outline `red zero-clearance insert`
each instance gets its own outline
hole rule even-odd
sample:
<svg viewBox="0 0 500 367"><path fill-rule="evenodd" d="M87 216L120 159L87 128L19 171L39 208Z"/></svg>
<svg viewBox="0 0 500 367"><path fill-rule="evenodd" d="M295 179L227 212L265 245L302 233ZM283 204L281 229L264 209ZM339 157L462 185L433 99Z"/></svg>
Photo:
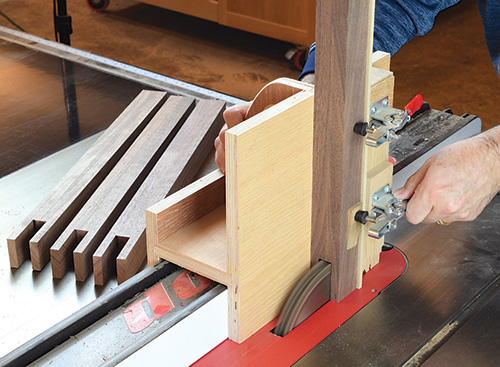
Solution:
<svg viewBox="0 0 500 367"><path fill-rule="evenodd" d="M364 275L362 288L357 289L339 303L329 301L322 307L283 338L275 335L270 331L276 326L277 319L270 322L240 345L228 339L222 343L192 365L196 367L207 366L249 366L269 367L290 366L298 360L320 342L378 295L378 293L404 273L407 264L405 256L395 248L381 253L380 262Z"/></svg>

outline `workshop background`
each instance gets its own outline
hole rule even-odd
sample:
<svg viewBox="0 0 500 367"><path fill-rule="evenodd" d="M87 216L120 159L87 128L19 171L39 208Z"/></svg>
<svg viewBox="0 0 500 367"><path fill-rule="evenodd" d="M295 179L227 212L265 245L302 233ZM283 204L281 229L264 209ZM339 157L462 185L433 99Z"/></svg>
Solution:
<svg viewBox="0 0 500 367"><path fill-rule="evenodd" d="M231 28L208 21L130 0L111 0L108 9L104 12L98 13L91 10L85 0L68 0L68 13L73 20L72 46L77 48L191 83L244 99L252 99L265 84L279 77L297 78L300 71L283 55L295 45ZM457 116L466 113L478 115L483 120L483 130L499 124L498 111L500 100L500 83L488 54L476 0L462 0L459 4L442 12L438 17L434 28L425 36L416 38L393 56L391 69L396 75L395 106L401 108L417 93L421 93L434 109L442 110L449 107ZM17 29L6 16L28 33L54 41L54 35L52 2L35 0L0 0L0 25Z"/></svg>
<svg viewBox="0 0 500 367"><path fill-rule="evenodd" d="M0 305L0 357L43 332L39 340L47 345L46 335L65 325L62 321L77 312L67 323L79 328L83 319L86 328L55 333L68 340L42 357L50 364L57 358L77 359L85 366L98 364L85 361L84 356L106 362L113 358L125 358L126 353L143 345L123 320L130 305L141 310L146 295L142 281L131 282L141 289L117 287L115 275L101 287L91 280L75 283L75 275L52 279L52 263L41 271L32 271L33 261L27 261L16 270L11 269L7 256L7 236L23 217L37 225L44 220L27 216L87 148L143 88L151 88L151 84L143 83L139 72L133 81L110 73L97 70L87 56L85 63L61 61L58 55L46 54L36 48L40 43L28 37L23 45L0 40L0 179L0 254L0 288L4 301ZM500 299L498 295L498 251L500 200L498 195L478 221L448 227L400 225L389 243L401 249L412 261L404 277L383 292L385 285L366 286L366 294L377 298L343 326L343 330L324 340L302 362L306 364L315 358L345 366L341 358L359 358L400 361L414 353L427 352L434 339L424 339L450 330L458 333L432 357L436 366L443 366L442 359L455 358L456 362L448 365L496 365L482 361L497 360ZM68 12L73 20L72 45L76 48L213 90L244 99L251 99L266 83L279 77L297 78L299 71L284 55L296 45L245 32L131 0L112 0L109 8L100 14L92 11L85 0L68 0ZM421 93L435 110L451 108L456 115L467 113L481 116L485 129L499 123L500 82L488 55L476 0L464 1L440 14L435 27L427 36L417 38L403 48L392 60L392 69L396 76L395 106L402 107L417 93ZM0 25L15 29L19 27L36 36L54 40L52 1L28 0L0 0ZM438 117L409 125L410 130L433 122L435 134L423 134L402 149L415 155L445 130L437 123L452 118L459 124L469 121L465 129L479 130L472 117L462 118L437 111ZM83 308L91 304L105 312L90 326L88 308L80 313ZM162 318L148 330L148 338L169 323L168 318ZM160 265L164 274L154 268L146 269L146 276L164 277L170 265ZM210 312L202 317L227 330ZM158 277L153 289L173 288L173 284L158 284ZM191 313L195 303L181 302L188 306L180 312ZM197 344L193 337L205 334L194 332L188 346ZM120 306L109 312L110 300ZM216 311L228 310L225 305L213 307ZM23 350L38 351L30 345ZM168 355L163 346L157 351ZM333 351L326 359L320 355Z"/></svg>

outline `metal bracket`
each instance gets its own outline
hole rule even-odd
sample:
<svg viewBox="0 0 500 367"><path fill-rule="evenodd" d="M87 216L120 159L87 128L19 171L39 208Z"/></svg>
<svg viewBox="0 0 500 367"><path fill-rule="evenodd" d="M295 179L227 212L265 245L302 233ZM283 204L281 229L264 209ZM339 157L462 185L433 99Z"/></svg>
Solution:
<svg viewBox="0 0 500 367"><path fill-rule="evenodd" d="M396 199L391 192L390 184L387 184L372 195L372 203L373 209L371 210L370 217L374 219L374 224L368 231L368 235L373 238L379 239L388 232L395 229L397 226L397 221L404 216L406 209L406 201Z"/></svg>
<svg viewBox="0 0 500 367"><path fill-rule="evenodd" d="M394 140L398 138L396 132L404 127L411 117L407 110L400 110L389 106L389 101L388 96L386 96L370 105L370 115L373 120L369 124L369 128L367 129L368 135L366 141L367 146L377 147L386 142Z"/></svg>
<svg viewBox="0 0 500 367"><path fill-rule="evenodd" d="M403 217L406 211L406 200L401 200L397 199L392 195L390 185L388 184L375 192L372 196L372 209L370 213L363 211L359 211L356 213L355 220L365 225L368 221L375 223L368 231L368 236L377 239L379 239L385 235L389 231L396 229L398 220Z"/></svg>

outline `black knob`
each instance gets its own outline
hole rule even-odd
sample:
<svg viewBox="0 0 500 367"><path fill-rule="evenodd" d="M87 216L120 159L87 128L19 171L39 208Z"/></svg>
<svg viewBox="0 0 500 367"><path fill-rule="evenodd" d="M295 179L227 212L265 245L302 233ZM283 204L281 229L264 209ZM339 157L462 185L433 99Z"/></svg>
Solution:
<svg viewBox="0 0 500 367"><path fill-rule="evenodd" d="M367 122L357 122L356 124L355 122L354 129L353 127L354 132L362 136L364 136L367 134L368 124Z"/></svg>
<svg viewBox="0 0 500 367"><path fill-rule="evenodd" d="M369 216L369 212L360 210L356 212L354 219L358 222L362 224L366 224L367 222L367 217Z"/></svg>

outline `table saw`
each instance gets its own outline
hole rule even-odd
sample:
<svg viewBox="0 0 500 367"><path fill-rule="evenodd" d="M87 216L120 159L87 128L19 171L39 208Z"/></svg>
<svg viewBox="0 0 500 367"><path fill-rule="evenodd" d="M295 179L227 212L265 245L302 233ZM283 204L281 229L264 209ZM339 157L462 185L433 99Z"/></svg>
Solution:
<svg viewBox="0 0 500 367"><path fill-rule="evenodd" d="M103 287L95 287L91 280L75 284L70 273L60 280L52 280L49 268L34 273L28 263L11 271L6 256L2 258L2 334L0 338L0 365L132 365L163 362L175 365L188 365L198 360L199 365L357 365L418 365L424 361L428 365L496 365L500 343L497 315L500 306L498 292L498 229L495 222L500 205L498 195L478 219L471 223L456 223L448 227L400 224L398 229L385 237L387 251L383 252L380 263L365 274L364 286L339 303L331 301L283 338L270 333L275 324L271 323L240 345L227 339L227 288L165 261L147 268L119 286L113 279ZM13 226L33 207L96 139L95 134L107 127L118 113L143 89L157 89L198 98L216 98L235 105L240 100L64 46L1 28L2 75L29 75L29 82L38 76L37 88L17 81L18 91L6 94L9 121L20 121L7 130L15 132L6 138L2 191L2 222L1 251L6 254L5 240ZM445 144L480 132L480 120L474 116L455 116L450 113L431 110L408 125L391 149L391 156L396 160L394 182L405 182L398 174L414 163L421 164L425 154ZM153 312L179 281L187 285L168 311ZM77 89L76 100L67 101L62 94L64 77L74 78ZM45 106L45 112L25 117L27 109L19 106L27 98L38 110ZM74 75L64 75L61 59L74 63ZM100 103L105 103L110 115L94 116ZM78 105L78 124L66 108ZM126 316L137 311L142 317L132 320ZM23 99L8 99L13 95L22 95ZM203 169L202 175L212 169L214 165ZM333 318L335 331L328 329ZM17 162L8 157L22 157Z"/></svg>

